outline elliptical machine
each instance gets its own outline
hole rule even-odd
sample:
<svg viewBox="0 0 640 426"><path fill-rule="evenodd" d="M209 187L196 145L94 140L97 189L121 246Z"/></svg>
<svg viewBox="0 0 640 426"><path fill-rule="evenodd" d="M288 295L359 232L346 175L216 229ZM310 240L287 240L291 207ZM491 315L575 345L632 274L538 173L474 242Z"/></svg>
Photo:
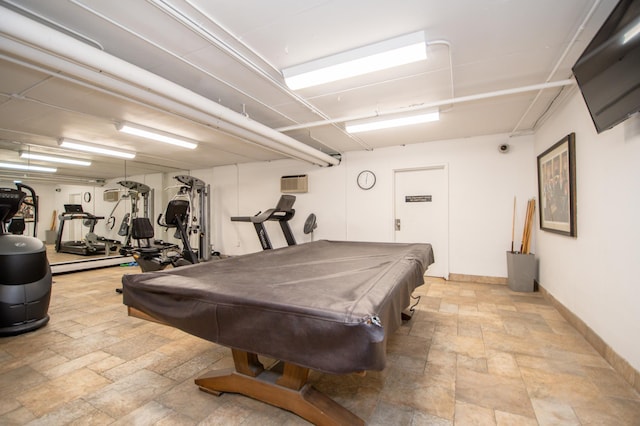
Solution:
<svg viewBox="0 0 640 426"><path fill-rule="evenodd" d="M51 268L48 262L44 243L35 237L11 234L7 232L6 223L18 212L23 201L27 194L20 189L24 188L28 190L35 203L36 197L35 190L21 183L17 189L7 188L0 188L0 272L0 336L15 335L34 330L43 326L49 321L48 310L50 301L52 280Z"/></svg>

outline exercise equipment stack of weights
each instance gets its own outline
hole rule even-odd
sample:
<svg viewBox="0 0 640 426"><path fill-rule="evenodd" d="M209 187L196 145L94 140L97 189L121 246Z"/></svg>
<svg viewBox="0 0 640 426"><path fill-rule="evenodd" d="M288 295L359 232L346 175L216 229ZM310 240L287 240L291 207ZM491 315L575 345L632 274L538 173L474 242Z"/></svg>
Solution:
<svg viewBox="0 0 640 426"><path fill-rule="evenodd" d="M52 277L44 243L33 236L15 235L8 232L6 225L19 210L27 194L21 190L23 188L29 190L32 201L29 203L37 213L37 197L33 189L23 184L18 184L18 189L6 188L0 188L0 336L16 335L37 329L45 325L49 320L48 311L51 293ZM36 230L37 217L34 217L34 235Z"/></svg>
<svg viewBox="0 0 640 426"><path fill-rule="evenodd" d="M199 261L209 261L212 256L219 257L220 253L213 251L210 241L210 204L209 199L210 189L210 185L201 180L184 174L173 177L180 182L187 188L190 195L189 214L189 219L187 229L188 234L197 235L198 245L197 255Z"/></svg>
<svg viewBox="0 0 640 426"><path fill-rule="evenodd" d="M187 175L178 175L173 177L180 183L179 191L168 204L164 215L159 216L157 222L160 226L168 228L177 228L175 237L180 239L183 244L183 257L193 263L210 260L212 255L218 257L219 253L212 250L209 227L210 219L210 207L209 200L210 186L200 179ZM197 249L192 248L190 241L192 235L197 236Z"/></svg>
<svg viewBox="0 0 640 426"><path fill-rule="evenodd" d="M122 194L115 205L112 209L106 224L107 229L111 230L115 227L116 221L115 215L120 203L126 200L130 201L129 211L124 214L117 233L120 236L124 238L119 251L121 255L130 255L132 251L132 238L135 239L133 235L133 222L140 217L147 219L151 217L151 206L153 191L148 185L134 181L128 180L123 180L116 182L121 186L127 189L126 193ZM141 211L138 204L141 199L143 203ZM110 192L115 190L107 190Z"/></svg>

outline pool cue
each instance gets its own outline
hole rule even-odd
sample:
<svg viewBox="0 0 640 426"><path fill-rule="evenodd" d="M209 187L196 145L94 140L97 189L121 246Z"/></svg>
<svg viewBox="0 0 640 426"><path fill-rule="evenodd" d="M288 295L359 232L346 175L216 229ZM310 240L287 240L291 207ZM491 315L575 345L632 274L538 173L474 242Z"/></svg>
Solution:
<svg viewBox="0 0 640 426"><path fill-rule="evenodd" d="M533 213L535 208L535 199L529 199L527 205L527 210L524 229L523 233L523 237L521 251L522 253L527 254L529 251L530 240L531 230L531 225L533 217Z"/></svg>
<svg viewBox="0 0 640 426"><path fill-rule="evenodd" d="M55 230L57 211L55 210L53 210L52 216L52 220L50 230Z"/></svg>
<svg viewBox="0 0 640 426"><path fill-rule="evenodd" d="M527 228L527 237L525 247L526 253L529 253L530 244L531 236L531 232L533 224L533 220L535 209L535 199L531 199L530 201L529 199L529 204L530 208L528 209Z"/></svg>
<svg viewBox="0 0 640 426"><path fill-rule="evenodd" d="M514 243L515 225L516 205L516 196L514 196L513 214L512 217L512 230L511 247L511 251L513 254L514 250Z"/></svg>
<svg viewBox="0 0 640 426"><path fill-rule="evenodd" d="M530 205L528 201L527 206L527 210L525 216L525 221L523 229L523 234L521 243L520 252L524 254L524 248L526 240L528 221Z"/></svg>

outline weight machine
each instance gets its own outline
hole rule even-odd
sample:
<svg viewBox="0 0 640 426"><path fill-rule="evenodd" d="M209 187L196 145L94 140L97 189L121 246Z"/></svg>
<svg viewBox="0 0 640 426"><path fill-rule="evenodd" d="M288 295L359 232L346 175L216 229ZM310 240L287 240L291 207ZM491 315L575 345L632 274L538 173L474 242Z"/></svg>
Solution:
<svg viewBox="0 0 640 426"><path fill-rule="evenodd" d="M210 187L204 181L188 175L173 176L179 182L178 193L170 200L164 213L158 216L157 224L167 229L176 228L174 236L182 241L182 248L175 244L156 239L152 223L150 219L150 196L151 192L148 186L131 181L117 182L129 190L125 197L131 197L131 222L127 227L127 243L125 248L128 253L131 253L143 272L163 270L168 264L177 267L209 260L212 254L209 233L209 222L210 212L208 198ZM192 235L198 235L198 249L194 251L189 240ZM143 216L138 216L138 208L137 203L141 196L143 201ZM135 246L131 245L133 239Z"/></svg>
<svg viewBox="0 0 640 426"><path fill-rule="evenodd" d="M107 221L107 225L108 229L113 229L115 222L114 214L120 203L124 200L130 199L130 211L125 214L118 231L119 236L125 237L121 250L122 255L131 247L132 231L132 221L139 217L139 209L138 204L141 198L143 202L142 213L142 217L151 217L151 203L153 191L148 185L133 181L125 180L117 182L117 183L127 189L126 194L122 195L112 210Z"/></svg>
<svg viewBox="0 0 640 426"><path fill-rule="evenodd" d="M157 223L166 228L177 228L174 237L181 239L183 243L183 256L192 263L211 260L212 254L219 255L212 252L209 227L210 219L210 211L209 198L210 186L200 179L187 175L178 175L173 177L180 183L178 192L168 204L165 213L158 216ZM192 249L190 241L191 236L197 236L197 249Z"/></svg>

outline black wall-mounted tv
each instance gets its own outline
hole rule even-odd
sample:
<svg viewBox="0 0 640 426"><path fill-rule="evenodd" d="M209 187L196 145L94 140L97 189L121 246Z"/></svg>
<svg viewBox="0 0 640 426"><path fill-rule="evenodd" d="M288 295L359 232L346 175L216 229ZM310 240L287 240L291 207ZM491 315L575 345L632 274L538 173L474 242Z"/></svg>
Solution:
<svg viewBox="0 0 640 426"><path fill-rule="evenodd" d="M575 77L598 133L602 132L618 124L640 109L640 0L620 0L588 46L572 68Z"/></svg>

